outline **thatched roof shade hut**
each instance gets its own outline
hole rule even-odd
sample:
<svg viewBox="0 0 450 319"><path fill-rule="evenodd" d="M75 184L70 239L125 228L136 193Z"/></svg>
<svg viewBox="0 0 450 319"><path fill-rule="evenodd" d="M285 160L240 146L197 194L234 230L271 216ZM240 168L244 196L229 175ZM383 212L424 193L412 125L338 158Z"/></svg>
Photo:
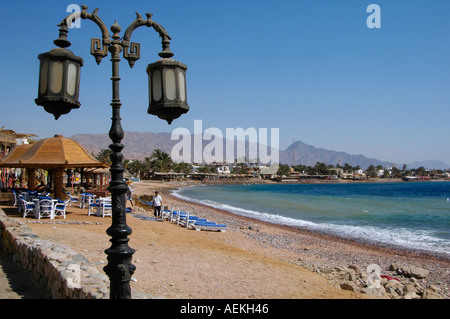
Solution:
<svg viewBox="0 0 450 319"><path fill-rule="evenodd" d="M2 162L0 159L0 167L20 167L21 164L19 162L23 155L32 145L33 144L23 144L15 147Z"/></svg>
<svg viewBox="0 0 450 319"><path fill-rule="evenodd" d="M55 197L61 196L62 184L62 173L64 169L87 168L104 168L108 166L98 161L80 144L72 139L66 138L60 135L55 135L54 137L40 140L32 144L18 146L0 163L0 167L14 167L25 168L29 170L29 188L32 188L35 184L34 178L36 169L43 169L53 171L55 179Z"/></svg>

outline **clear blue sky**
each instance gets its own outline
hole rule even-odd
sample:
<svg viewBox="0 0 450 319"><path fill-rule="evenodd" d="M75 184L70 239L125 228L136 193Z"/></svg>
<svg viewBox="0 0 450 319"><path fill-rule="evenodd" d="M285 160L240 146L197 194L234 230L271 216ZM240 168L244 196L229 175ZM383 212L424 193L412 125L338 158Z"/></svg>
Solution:
<svg viewBox="0 0 450 319"><path fill-rule="evenodd" d="M450 1L440 0L341 0L195 0L97 1L8 1L0 0L0 22L3 38L0 48L0 124L21 133L34 133L44 138L59 134L70 136L80 133L107 133L110 127L111 65L108 56L98 67L90 53L90 37L101 37L99 29L91 20L81 20L81 29L70 29L71 51L83 58L80 99L81 108L61 117L58 121L34 103L37 93L39 63L36 55L54 48L53 42L58 36L58 24L67 14L66 9L69 4L86 4L90 13L98 6L101 19L110 27L117 20L123 31L135 18L135 13L153 12L153 20L163 25L172 37L171 49L175 54L174 58L188 65L188 100L191 110L170 125L147 113L148 102L146 65L159 59L157 55L161 48L159 36L152 29L140 28L133 33L132 41L141 43L141 58L132 70L125 59L121 64L121 78L122 124L125 131L171 132L179 126L193 131L194 120L203 120L203 128L216 127L225 132L225 128L280 128L280 148L285 149L294 139L319 147L401 163L430 159L442 160L450 164L450 18ZM373 2L381 7L381 29L368 29L366 7Z"/></svg>

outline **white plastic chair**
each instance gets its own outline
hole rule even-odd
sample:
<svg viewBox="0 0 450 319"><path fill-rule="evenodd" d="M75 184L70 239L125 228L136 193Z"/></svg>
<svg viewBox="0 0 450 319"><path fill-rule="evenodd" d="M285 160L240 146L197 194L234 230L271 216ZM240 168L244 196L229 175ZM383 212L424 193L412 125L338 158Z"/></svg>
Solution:
<svg viewBox="0 0 450 319"><path fill-rule="evenodd" d="M165 210L163 210L161 212L161 217L162 219L171 220L172 217L174 213L173 212L173 208Z"/></svg>
<svg viewBox="0 0 450 319"><path fill-rule="evenodd" d="M17 191L12 190L12 192L14 199L13 207L20 206L20 198L18 197L19 195L15 192Z"/></svg>
<svg viewBox="0 0 450 319"><path fill-rule="evenodd" d="M23 218L31 214L34 218L35 216L36 210L36 206L34 202L29 202L22 198L21 199L20 198L21 202L20 201L19 205L23 211Z"/></svg>
<svg viewBox="0 0 450 319"><path fill-rule="evenodd" d="M83 204L85 199L85 195L84 194L80 194L81 198L80 200L79 198L78 206L79 208L83 208Z"/></svg>
<svg viewBox="0 0 450 319"><path fill-rule="evenodd" d="M99 216L98 215L99 204L96 202L92 196L85 196L85 201L88 203L86 204L88 207L88 216L90 216L92 214Z"/></svg>
<svg viewBox="0 0 450 319"><path fill-rule="evenodd" d="M112 206L111 201L105 200L107 201L103 201L100 203L101 215L104 219L105 216L112 216Z"/></svg>
<svg viewBox="0 0 450 319"><path fill-rule="evenodd" d="M80 207L84 209L84 208L88 207L89 209L89 205L93 202L94 202L96 195L90 194L82 194L82 199L80 205Z"/></svg>
<svg viewBox="0 0 450 319"><path fill-rule="evenodd" d="M54 212L55 208L53 203L51 199L41 199L39 202L39 206L38 219L45 217L49 217L50 219L54 219Z"/></svg>
<svg viewBox="0 0 450 319"><path fill-rule="evenodd" d="M69 201L69 206L72 206L72 203L78 204L79 202L79 198L76 196L72 196L68 191L67 193L70 198Z"/></svg>
<svg viewBox="0 0 450 319"><path fill-rule="evenodd" d="M18 197L18 201L17 208L19 213L23 212L24 206L23 201L27 201L24 196L20 195Z"/></svg>
<svg viewBox="0 0 450 319"><path fill-rule="evenodd" d="M54 217L59 216L65 217L63 218L66 219L66 208L69 204L70 206L70 199L67 200L63 202L60 202L56 203L54 211Z"/></svg>

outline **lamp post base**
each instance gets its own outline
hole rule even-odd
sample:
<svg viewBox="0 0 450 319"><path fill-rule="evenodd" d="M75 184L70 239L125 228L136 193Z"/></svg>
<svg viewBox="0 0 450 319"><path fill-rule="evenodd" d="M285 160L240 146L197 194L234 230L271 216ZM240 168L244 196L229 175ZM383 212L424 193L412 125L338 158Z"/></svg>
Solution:
<svg viewBox="0 0 450 319"><path fill-rule="evenodd" d="M129 238L127 238L132 232L131 228L126 223L126 213L124 207L120 203L121 198L125 199L125 195L121 194L118 198L114 195L112 195L112 201L116 203L111 206L113 206L112 217L114 221L111 226L107 229L106 233L111 237L110 242L112 243L111 247L105 250L107 256L108 263L103 269L110 279L110 299L131 299L131 289L130 284L131 278L136 268L131 262L135 250L128 246Z"/></svg>
<svg viewBox="0 0 450 319"><path fill-rule="evenodd" d="M131 248L125 243L125 247L119 247L121 244L117 247L107 249L105 252L108 256L108 265L104 267L104 271L110 277L110 299L131 299L131 290L130 283L131 277L136 268L131 262L132 256L135 250Z"/></svg>

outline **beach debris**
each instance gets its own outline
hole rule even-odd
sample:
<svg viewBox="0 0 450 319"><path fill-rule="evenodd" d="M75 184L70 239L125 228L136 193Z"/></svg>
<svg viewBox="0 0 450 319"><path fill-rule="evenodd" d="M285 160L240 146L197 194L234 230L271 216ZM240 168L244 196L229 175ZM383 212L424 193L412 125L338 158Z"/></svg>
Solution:
<svg viewBox="0 0 450 319"><path fill-rule="evenodd" d="M385 278L389 280L394 280L401 281L397 278L396 278L386 275L380 275L380 278Z"/></svg>

